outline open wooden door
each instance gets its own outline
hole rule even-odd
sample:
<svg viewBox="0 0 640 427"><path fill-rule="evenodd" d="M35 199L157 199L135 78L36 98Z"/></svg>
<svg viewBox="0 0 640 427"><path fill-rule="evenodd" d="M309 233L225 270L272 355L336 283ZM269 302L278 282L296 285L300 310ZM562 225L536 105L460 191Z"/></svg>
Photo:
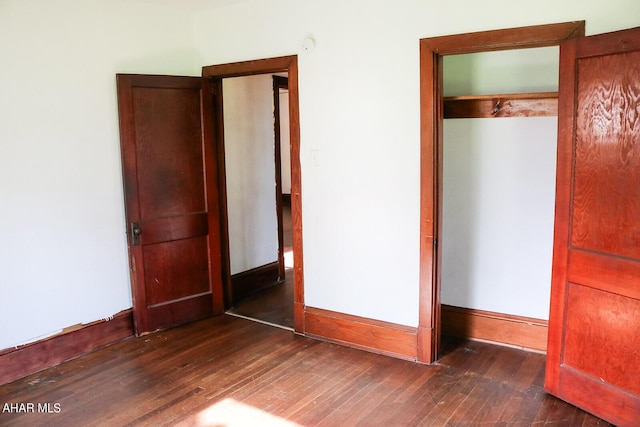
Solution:
<svg viewBox="0 0 640 427"><path fill-rule="evenodd" d="M145 75L117 75L117 83L128 242L136 334L141 334L182 324L223 312L219 231L218 191L212 113L213 103L208 81L198 77L153 76Z"/></svg>
<svg viewBox="0 0 640 427"><path fill-rule="evenodd" d="M545 388L554 395L619 426L637 426L640 422L640 27L630 30L571 40L561 43L557 183L552 288Z"/></svg>

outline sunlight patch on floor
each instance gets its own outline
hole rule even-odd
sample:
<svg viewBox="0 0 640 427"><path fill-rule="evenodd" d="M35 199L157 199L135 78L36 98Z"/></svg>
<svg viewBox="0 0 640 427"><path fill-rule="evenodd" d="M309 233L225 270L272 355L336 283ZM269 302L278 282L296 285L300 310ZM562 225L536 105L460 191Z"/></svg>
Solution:
<svg viewBox="0 0 640 427"><path fill-rule="evenodd" d="M218 402L197 414L197 426L202 427L214 427L243 427L247 426L276 427L300 427L299 425L268 413L230 398Z"/></svg>

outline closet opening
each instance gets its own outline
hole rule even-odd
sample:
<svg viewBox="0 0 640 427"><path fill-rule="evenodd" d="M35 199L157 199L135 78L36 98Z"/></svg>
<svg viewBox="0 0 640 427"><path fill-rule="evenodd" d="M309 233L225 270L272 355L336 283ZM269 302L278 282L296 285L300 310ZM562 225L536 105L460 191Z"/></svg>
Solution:
<svg viewBox="0 0 640 427"><path fill-rule="evenodd" d="M445 56L443 67L443 90L444 100L442 193L440 202L442 210L441 251L441 331L443 338L461 338L487 341L542 352L546 349L553 239L557 134L557 103L559 48L549 47Z"/></svg>
<svg viewBox="0 0 640 427"><path fill-rule="evenodd" d="M449 267L450 258L443 264L447 243L443 228L445 149L445 131L449 140L457 134L456 139L469 142L468 133L484 135L483 127L495 127L498 120L512 120L503 118L518 110L523 120L529 120L527 111L547 108L557 102L557 97L546 88L526 89L536 91L514 95L510 89L504 93L459 93L457 97L445 99L444 76L445 57L486 52L496 52L540 48L559 45L562 40L584 36L584 21L462 34L422 39L420 43L421 130L420 275L420 305L418 336L418 361L432 364L439 356L441 344L442 325L446 310L442 310L443 297L441 286L445 273L445 268L455 268L455 262ZM475 193L469 194L470 183L450 181L449 184L465 189L458 197L463 200L472 198L478 202L510 206L500 191L490 197ZM488 124L445 124L445 116L454 117L453 111L464 120L471 119L474 109L491 118ZM476 228L475 234L465 233L476 239L492 240L497 249L504 250L506 246L495 243L498 236L482 234L490 231ZM455 150L469 151L477 149L477 143L472 146L450 147L454 151L446 157L456 156ZM484 319L493 311L478 309L472 317ZM471 157L454 167L471 169ZM493 153L484 153L490 169ZM444 292L445 301L456 301L454 296ZM458 179L468 181L475 176L467 174ZM453 205L448 207L447 216L457 208ZM498 73L499 69L489 67L489 73ZM475 264L467 269L467 274L472 274ZM505 168L514 167L510 162L505 162ZM469 60L460 56L451 60ZM460 68L465 71L474 71L469 67ZM527 228L526 222L522 221L520 227ZM515 152L511 156L526 155ZM478 262L472 258L467 263ZM495 181L500 175L490 178ZM550 286L550 278L545 282ZM490 209L485 215L491 215Z"/></svg>

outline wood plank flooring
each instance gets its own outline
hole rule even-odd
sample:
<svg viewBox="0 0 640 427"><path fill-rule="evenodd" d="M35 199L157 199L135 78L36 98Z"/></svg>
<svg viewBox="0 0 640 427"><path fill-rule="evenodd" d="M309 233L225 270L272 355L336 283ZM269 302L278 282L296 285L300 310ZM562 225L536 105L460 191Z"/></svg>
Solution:
<svg viewBox="0 0 640 427"><path fill-rule="evenodd" d="M444 355L437 365L425 366L298 336L289 331L227 315L223 315L170 330L128 339L87 355L0 387L0 411L7 405L34 404L34 412L20 413L0 412L0 426L131 426L135 425L226 426L467 426L486 425L587 426L608 424L543 392L544 355L475 342L453 341L447 344ZM38 412L38 404L52 413Z"/></svg>
<svg viewBox="0 0 640 427"><path fill-rule="evenodd" d="M293 269L288 267L285 271L285 281L261 291L242 300L234 307L227 312L230 314L234 314L276 325L293 330L294 326L293 293Z"/></svg>
<svg viewBox="0 0 640 427"><path fill-rule="evenodd" d="M242 300L228 311L229 314L234 314L249 318L254 319L293 330L294 326L294 311L293 278L294 274L293 267L293 255L291 221L291 214L290 197L283 201L282 209L283 227L283 239L285 258L287 259L285 271L285 281L263 290Z"/></svg>

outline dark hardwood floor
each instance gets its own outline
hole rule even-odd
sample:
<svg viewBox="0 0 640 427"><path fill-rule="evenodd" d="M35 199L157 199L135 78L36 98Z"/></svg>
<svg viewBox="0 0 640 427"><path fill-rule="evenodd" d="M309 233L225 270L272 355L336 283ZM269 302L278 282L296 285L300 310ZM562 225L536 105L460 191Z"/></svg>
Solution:
<svg viewBox="0 0 640 427"><path fill-rule="evenodd" d="M34 412L20 413L0 412L0 426L123 426L127 425L238 426L404 426L419 425L432 426L529 425L570 426L609 425L596 418L543 392L544 355L476 342L452 341L445 346L445 353L437 365L428 366L391 358L295 335L289 331L228 315L224 315L166 331L128 339L87 355L0 387L0 405L34 404ZM38 412L38 404L52 412Z"/></svg>
<svg viewBox="0 0 640 427"><path fill-rule="evenodd" d="M238 303L228 311L229 314L238 315L286 328L293 330L294 325L293 308L294 301L293 292L293 270L292 251L291 210L290 199L286 199L283 203L282 207L283 225L283 235L284 249L286 262L285 277L285 281L274 285L244 299Z"/></svg>
<svg viewBox="0 0 640 427"><path fill-rule="evenodd" d="M0 426L125 426L129 425L234 426L494 426L609 426L605 422L545 393L543 389L544 355L476 342L451 339L445 344L442 359L436 365L426 366L348 348L295 335L291 332L229 315L225 315L170 330L130 339L0 387ZM245 299L229 311L233 314L289 328L293 328L293 271L288 267L285 282ZM285 211L285 222L290 220L290 211ZM290 230L284 242L290 245Z"/></svg>
<svg viewBox="0 0 640 427"><path fill-rule="evenodd" d="M237 315L293 330L294 326L293 307L293 269L288 267L285 271L286 280L282 283L279 283L256 294L245 298L227 312L232 315Z"/></svg>

